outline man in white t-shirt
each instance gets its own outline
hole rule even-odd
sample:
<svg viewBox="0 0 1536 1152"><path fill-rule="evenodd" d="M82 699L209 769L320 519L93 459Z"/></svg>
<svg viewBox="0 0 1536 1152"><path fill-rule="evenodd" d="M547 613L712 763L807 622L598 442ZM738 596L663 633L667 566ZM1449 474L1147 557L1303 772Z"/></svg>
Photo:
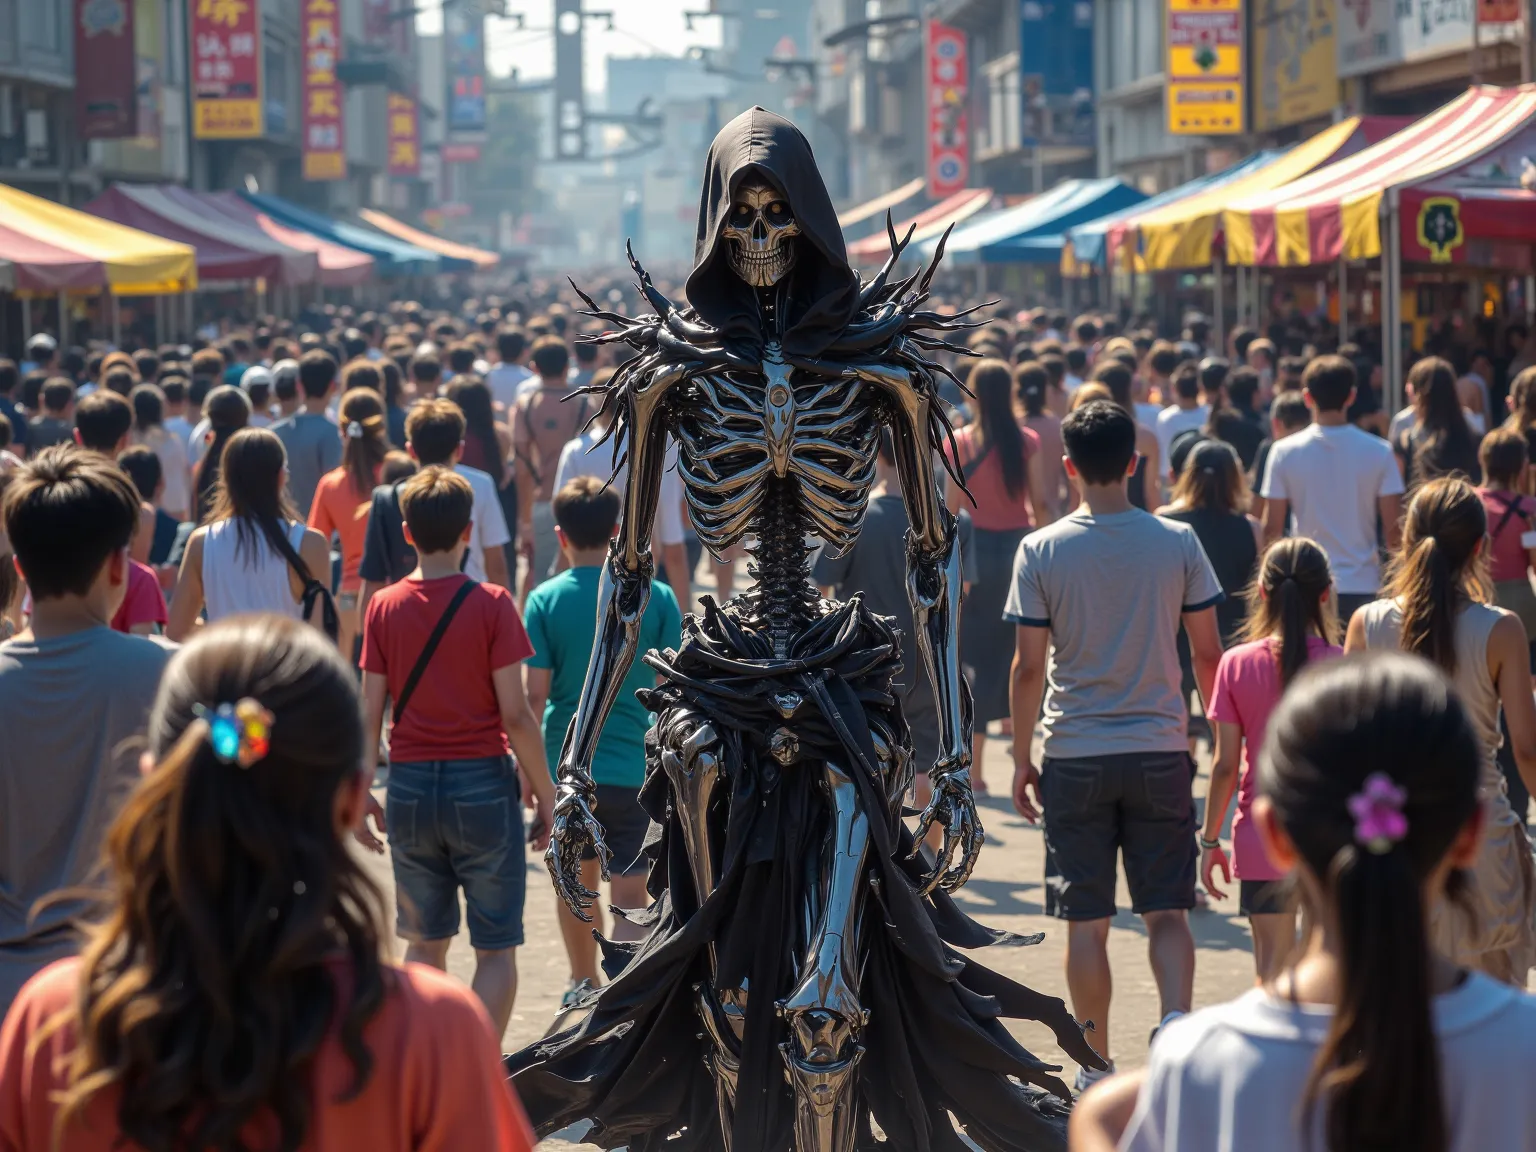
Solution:
<svg viewBox="0 0 1536 1152"><path fill-rule="evenodd" d="M1313 539L1325 549L1332 564L1340 620L1347 621L1356 609L1376 598L1381 588L1381 559L1378 543L1378 517L1389 549L1397 548L1403 483L1394 453L1387 442L1348 423L1347 411L1355 396L1356 378L1354 366L1341 356L1325 356L1312 360L1303 375L1303 390L1315 417L1312 426L1275 443L1268 456L1261 487L1266 544L1282 537L1288 512L1295 516L1297 534Z"/></svg>
<svg viewBox="0 0 1536 1152"><path fill-rule="evenodd" d="M1186 431L1203 427L1209 418L1210 404L1201 402L1200 372L1192 361L1184 361L1172 373L1173 406L1165 408L1158 414L1155 431L1158 439L1159 455L1165 475L1169 469L1172 442L1177 436Z"/></svg>
<svg viewBox="0 0 1536 1152"><path fill-rule="evenodd" d="M485 381L496 403L504 410L510 410L517 397L520 385L534 376L520 361L526 356L528 345L527 338L521 329L509 328L497 333L497 342L499 362L485 374Z"/></svg>
<svg viewBox="0 0 1536 1152"><path fill-rule="evenodd" d="M661 566L683 612L690 612L693 602L691 572L688 564L682 513L683 489L676 467L677 447L673 440L666 454L654 530ZM612 441L600 444L606 429L595 424L565 445L559 458L553 492L559 493L571 480L588 475L610 484L621 496L626 492L627 460L615 475Z"/></svg>

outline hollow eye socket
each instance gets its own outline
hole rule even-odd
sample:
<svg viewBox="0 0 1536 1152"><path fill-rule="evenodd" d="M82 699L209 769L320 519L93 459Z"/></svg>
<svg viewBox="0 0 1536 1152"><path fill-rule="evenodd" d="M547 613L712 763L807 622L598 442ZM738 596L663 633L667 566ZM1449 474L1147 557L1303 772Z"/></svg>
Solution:
<svg viewBox="0 0 1536 1152"><path fill-rule="evenodd" d="M753 211L750 206L743 204L737 204L733 207L732 214L733 219L740 221L744 221L752 217Z"/></svg>
<svg viewBox="0 0 1536 1152"><path fill-rule="evenodd" d="M765 218L771 224L777 227L781 227L790 223L793 217L788 205L781 201L775 201L769 204L765 212Z"/></svg>

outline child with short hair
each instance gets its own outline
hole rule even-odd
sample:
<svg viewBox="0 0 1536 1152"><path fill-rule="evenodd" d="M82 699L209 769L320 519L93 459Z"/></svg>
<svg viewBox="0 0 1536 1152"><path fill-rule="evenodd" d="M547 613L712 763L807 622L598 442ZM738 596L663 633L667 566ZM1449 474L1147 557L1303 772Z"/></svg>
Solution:
<svg viewBox="0 0 1536 1152"><path fill-rule="evenodd" d="M535 652L527 661L525 674L529 703L541 717L547 761L557 764L566 734L579 702L596 639L599 587L610 541L618 527L620 500L617 492L592 476L579 476L559 490L552 501L558 542L568 567L530 591L525 619ZM646 907L646 864L641 851L651 821L637 798L646 770L645 739L653 721L634 693L656 686L655 672L636 660L617 697L594 754L591 770L597 787L598 814L613 858L611 903L621 909ZM639 626L639 650L675 648L681 643L681 612L672 589L663 582L652 580L650 598ZM580 995L583 982L598 982L597 950L588 925L579 920L557 899L557 913L571 966L571 982L561 1008L570 1007ZM600 875L609 879L607 861L584 861L582 884L596 891ZM610 938L621 942L641 939L642 931L628 921L616 918Z"/></svg>
<svg viewBox="0 0 1536 1152"><path fill-rule="evenodd" d="M474 489L450 467L432 466L400 485L406 539L418 555L416 571L372 597L365 614L362 660L367 742L362 763L375 765L387 699L394 702L386 815L398 905L397 932L410 943L405 958L445 969L449 946L459 930L459 891L463 890L477 966L473 983L501 1035L510 1018L517 987L516 948L522 944L525 876L519 778L534 795L521 797L536 812L529 840L542 853L549 839L555 793L538 724L529 709L517 665L534 653L514 602L505 588L473 581L462 572L463 553L470 545Z"/></svg>

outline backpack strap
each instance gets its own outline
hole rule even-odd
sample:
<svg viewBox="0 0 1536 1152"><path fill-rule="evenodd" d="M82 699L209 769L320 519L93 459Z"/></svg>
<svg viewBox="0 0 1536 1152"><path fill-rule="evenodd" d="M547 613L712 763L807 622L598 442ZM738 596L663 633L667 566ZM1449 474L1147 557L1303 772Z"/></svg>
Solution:
<svg viewBox="0 0 1536 1152"><path fill-rule="evenodd" d="M453 619L468 596L477 585L475 581L466 579L447 606L434 628L402 687L393 707L394 723L398 723L419 682Z"/></svg>

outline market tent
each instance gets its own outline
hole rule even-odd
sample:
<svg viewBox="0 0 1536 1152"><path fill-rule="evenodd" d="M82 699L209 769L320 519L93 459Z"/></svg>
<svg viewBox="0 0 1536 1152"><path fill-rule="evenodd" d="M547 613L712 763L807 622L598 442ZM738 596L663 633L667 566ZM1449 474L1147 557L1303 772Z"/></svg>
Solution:
<svg viewBox="0 0 1536 1152"><path fill-rule="evenodd" d="M211 220L194 206L166 195L168 190L154 185L114 183L84 206L84 212L196 248L198 273L202 282L264 280L273 285L313 283L320 269L316 255L285 246L260 231L231 223Z"/></svg>
<svg viewBox="0 0 1536 1152"><path fill-rule="evenodd" d="M285 225L303 230L345 246L367 253L375 259L377 274L382 277L418 275L467 270L472 266L469 262L445 257L364 226L335 220L270 194L241 192L241 196L260 210Z"/></svg>
<svg viewBox="0 0 1536 1152"><path fill-rule="evenodd" d="M167 193L178 198L194 198L206 209L243 226L255 228L288 247L315 253L319 261L320 283L327 288L351 287L365 282L375 276L376 261L372 256L300 229L285 227L234 192L192 193L180 188L168 188Z"/></svg>
<svg viewBox="0 0 1536 1152"><path fill-rule="evenodd" d="M371 209L361 209L359 215L364 222L396 238L448 257L468 260L480 268L488 268L500 263L500 257L497 253L471 246L456 243L411 226L382 212Z"/></svg>
<svg viewBox="0 0 1536 1152"><path fill-rule="evenodd" d="M0 260L11 264L9 276L16 290L44 292L106 289L117 295L145 295L182 292L196 287L197 275L194 248L126 227L0 184Z"/></svg>
<svg viewBox="0 0 1536 1152"><path fill-rule="evenodd" d="M1150 271L1211 266L1221 237L1223 210L1235 201L1277 188L1344 157L1353 155L1397 131L1410 121L1401 117L1357 117L1343 120L1291 148L1284 155L1240 179L1144 214L1138 214L1128 223L1138 233L1141 256Z"/></svg>
<svg viewBox="0 0 1536 1152"><path fill-rule="evenodd" d="M928 208L895 226L898 238L905 237L909 228L913 230L912 242L919 244L942 233L945 229L969 219L984 209L993 197L991 189L973 188L963 190ZM883 230L848 245L848 254L851 261L881 262L888 257L890 250L889 236Z"/></svg>
<svg viewBox="0 0 1536 1152"><path fill-rule="evenodd" d="M1223 214L1229 262L1283 267L1328 264L1340 259L1369 259L1382 255L1382 205L1388 191L1423 184L1495 150L1529 126L1536 114L1536 85L1505 88L1484 85L1471 88L1461 96L1377 144L1267 193L1233 200Z"/></svg>
<svg viewBox="0 0 1536 1152"><path fill-rule="evenodd" d="M839 227L852 239L862 238L880 230L887 212L894 212L916 206L926 195L926 178L919 177L895 189L855 206L838 216Z"/></svg>
<svg viewBox="0 0 1536 1152"><path fill-rule="evenodd" d="M988 214L952 234L945 251L956 264L985 263L1012 263L1059 264L1065 229L1146 200L1146 194L1116 178L1087 180L1070 180L1015 207ZM936 247L937 238L923 244L924 254L931 254Z"/></svg>
<svg viewBox="0 0 1536 1152"><path fill-rule="evenodd" d="M1095 270L1104 271L1109 267L1110 254L1118 251L1134 234L1133 222L1148 213L1162 209L1212 189L1223 187L1254 172L1284 155L1284 149L1261 151L1221 171L1205 175L1157 194L1139 203L1068 229L1062 253L1062 272L1067 275L1087 276Z"/></svg>

